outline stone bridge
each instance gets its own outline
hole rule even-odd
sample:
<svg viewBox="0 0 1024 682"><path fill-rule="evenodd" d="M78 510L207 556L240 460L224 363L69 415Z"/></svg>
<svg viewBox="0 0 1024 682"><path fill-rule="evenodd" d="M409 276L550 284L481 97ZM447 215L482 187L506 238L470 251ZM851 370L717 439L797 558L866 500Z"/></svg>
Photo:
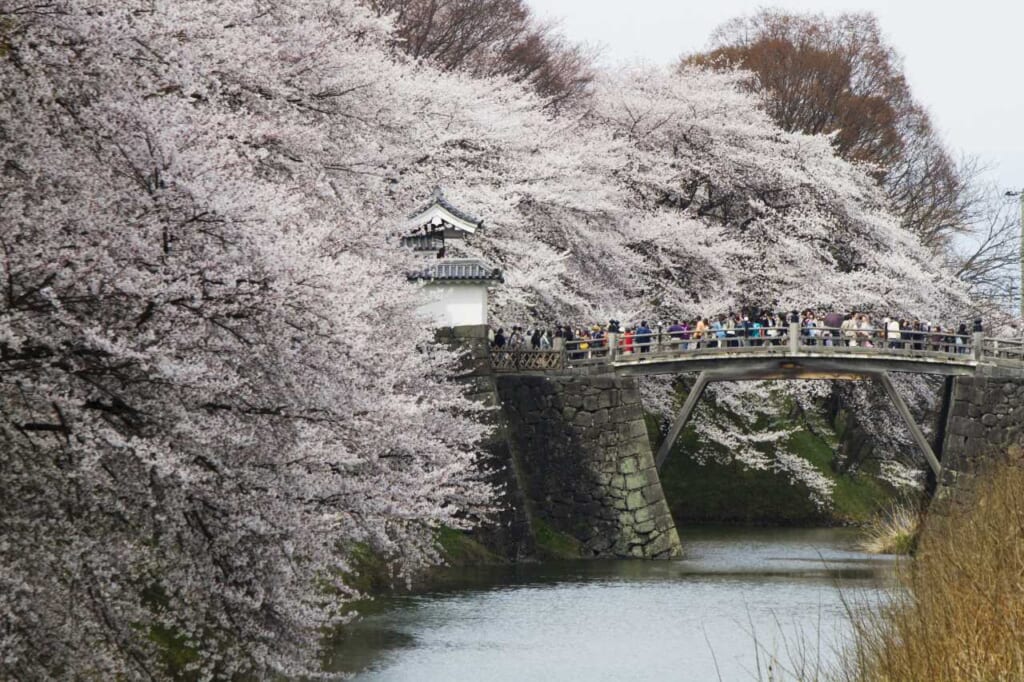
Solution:
<svg viewBox="0 0 1024 682"><path fill-rule="evenodd" d="M819 330L816 336L807 335L797 324L757 338L685 339L676 334L653 333L628 351L620 339L578 340L555 350L490 350L484 328L456 328L458 342L473 348L475 381L501 410L501 436L509 464L508 486L517 489L524 508L523 523L548 527L578 540L587 555L666 558L680 553L678 537L657 474L709 383L718 381L823 379L878 382L894 404L929 465L941 493L964 476L971 476L987 458L1024 444L1024 342L1020 339L989 338L980 333L961 339L923 335L919 338L875 339L851 347L840 342L840 330ZM696 381L655 456L651 449L636 381L642 375L696 373ZM938 375L945 378L937 439L929 442L890 377L899 372Z"/></svg>

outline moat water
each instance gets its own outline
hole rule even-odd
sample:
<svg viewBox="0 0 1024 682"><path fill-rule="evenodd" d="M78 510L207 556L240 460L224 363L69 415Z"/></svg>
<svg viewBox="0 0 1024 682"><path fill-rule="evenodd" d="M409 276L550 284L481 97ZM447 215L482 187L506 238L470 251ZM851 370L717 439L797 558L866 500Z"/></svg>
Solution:
<svg viewBox="0 0 1024 682"><path fill-rule="evenodd" d="M712 681L812 679L837 665L850 636L849 610L877 608L892 587L896 560L858 552L856 531L840 529L695 529L681 532L685 557L671 562L619 561L615 560L555 562L446 571L440 586L426 593L380 599L367 609L332 653L328 669L352 673L358 681L473 682L519 681L676 680Z"/></svg>

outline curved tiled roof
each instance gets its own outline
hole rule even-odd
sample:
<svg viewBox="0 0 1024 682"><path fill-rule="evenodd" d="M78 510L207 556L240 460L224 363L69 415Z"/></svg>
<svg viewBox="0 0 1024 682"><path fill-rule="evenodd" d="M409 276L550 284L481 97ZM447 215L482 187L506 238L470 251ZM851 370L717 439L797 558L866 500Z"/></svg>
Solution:
<svg viewBox="0 0 1024 682"><path fill-rule="evenodd" d="M457 260L440 260L408 274L409 279L416 280L445 281L488 281L503 282L503 275L501 269L493 267L481 260L475 259L459 259Z"/></svg>
<svg viewBox="0 0 1024 682"><path fill-rule="evenodd" d="M409 235L401 237L401 242L402 246L413 249L415 251L438 251L444 247L444 240L443 233L439 232L435 233Z"/></svg>
<svg viewBox="0 0 1024 682"><path fill-rule="evenodd" d="M439 205L454 216L475 226L479 227L483 224L482 220L457 208L448 201L440 187L435 187L430 202L409 214L408 219L412 219L426 212L435 205Z"/></svg>

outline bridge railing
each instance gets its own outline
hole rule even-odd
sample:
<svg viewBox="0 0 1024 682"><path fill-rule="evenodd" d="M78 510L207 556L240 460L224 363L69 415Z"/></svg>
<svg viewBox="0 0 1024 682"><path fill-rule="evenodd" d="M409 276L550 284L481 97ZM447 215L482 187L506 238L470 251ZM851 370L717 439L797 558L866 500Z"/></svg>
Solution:
<svg viewBox="0 0 1024 682"><path fill-rule="evenodd" d="M821 327L800 327L799 347L803 352L826 348L836 348L845 353L862 354L887 354L923 358L934 358L952 361L965 361L974 359L976 341L973 334L956 332L948 330L893 330L851 327L847 328Z"/></svg>
<svg viewBox="0 0 1024 682"><path fill-rule="evenodd" d="M983 338L981 345L981 358L999 363L1005 363L1019 365L1024 365L1024 338Z"/></svg>
<svg viewBox="0 0 1024 682"><path fill-rule="evenodd" d="M649 336L645 334L636 335L630 340L625 340L621 334L618 339L618 355L651 353L659 354L704 353L711 352L718 353L724 351L742 353L746 352L771 353L775 348L781 353L786 351L789 343L790 331L789 327L765 327L747 334L739 330L720 330L710 329L699 331L655 331Z"/></svg>
<svg viewBox="0 0 1024 682"><path fill-rule="evenodd" d="M659 330L646 334L607 334L601 338L557 339L554 349L491 349L491 365L498 372L555 370L625 361L643 362L673 358L698 358L721 354L788 355L799 354L896 356L911 359L924 359L970 365L977 361L1024 364L1024 340L987 338L979 334L963 334L947 330L890 330L869 328L805 327L795 323L782 327L776 327L676 331Z"/></svg>
<svg viewBox="0 0 1024 682"><path fill-rule="evenodd" d="M490 354L491 369L501 372L560 370L566 366L564 353L560 351L546 350L502 349L491 349Z"/></svg>
<svg viewBox="0 0 1024 682"><path fill-rule="evenodd" d="M648 344L642 337L634 337L631 349L620 342L616 357L621 358L631 353L676 354L728 353L733 354L755 353L759 354L820 353L889 354L966 361L973 358L975 341L972 335L959 335L953 332L902 330L898 332L885 330L829 327L806 327L794 324L784 327L715 329L699 334L692 332L653 332Z"/></svg>

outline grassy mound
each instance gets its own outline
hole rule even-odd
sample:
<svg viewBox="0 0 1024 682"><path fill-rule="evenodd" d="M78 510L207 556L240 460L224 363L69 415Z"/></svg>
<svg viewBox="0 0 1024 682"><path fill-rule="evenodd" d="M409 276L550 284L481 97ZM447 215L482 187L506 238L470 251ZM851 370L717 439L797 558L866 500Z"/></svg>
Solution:
<svg viewBox="0 0 1024 682"><path fill-rule="evenodd" d="M798 430L779 446L806 460L834 483L831 505L823 508L812 502L811 492L804 484L790 481L784 473L751 469L734 460L723 463L712 460L700 463L691 455L703 446L713 449L722 447L714 443L702 444L693 428L689 426L679 437L661 471L662 487L676 523L717 523L795 525L831 525L867 523L879 509L889 505L896 492L869 471L839 474L832 469L836 443L827 441L829 433L825 426L817 424L814 430ZM661 438L655 418L648 417L648 428L652 446L656 448Z"/></svg>

